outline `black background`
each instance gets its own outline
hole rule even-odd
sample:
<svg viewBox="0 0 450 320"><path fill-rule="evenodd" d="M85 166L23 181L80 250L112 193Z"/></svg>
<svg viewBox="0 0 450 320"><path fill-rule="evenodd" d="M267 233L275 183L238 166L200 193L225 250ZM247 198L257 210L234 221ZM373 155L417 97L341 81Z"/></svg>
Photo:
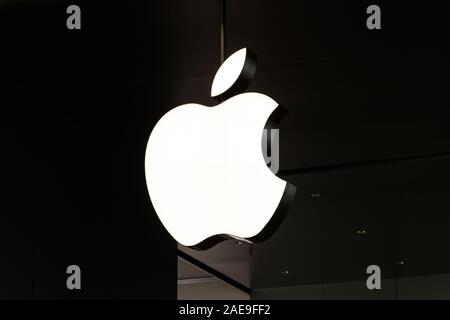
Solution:
<svg viewBox="0 0 450 320"><path fill-rule="evenodd" d="M289 111L280 128L281 176L297 185L299 191L293 209L272 239L249 250L228 242L197 256L255 290L252 297L327 298L367 297L367 291L359 282L352 288L321 287L304 290L298 286L365 280L367 264L380 264L385 279L396 279L371 297L417 297L417 291L399 278L449 273L447 218L450 174L448 157L433 157L450 152L448 85L448 6L441 1L307 1L227 0L227 55L246 45L258 55L257 75L249 89L271 96ZM0 1L0 87L2 166L2 200L0 216L0 298L175 298L176 270L176 246L154 214L146 190L143 168L145 145L153 125L168 110L182 103L195 102L211 105L210 86L220 58L218 0L166 1L20 1ZM82 267L83 288L79 293L65 289L65 268L72 263ZM72 3L82 7L82 30L67 30L65 9ZM366 7L377 3L382 9L382 30L366 29ZM428 159L379 164L369 162L418 156ZM368 165L342 168L333 165L361 163L367 161ZM315 173L302 174L304 169L320 167ZM366 237L360 237L355 231L367 230Z"/></svg>
<svg viewBox="0 0 450 320"><path fill-rule="evenodd" d="M11 1L0 4L1 59L2 161L2 202L0 219L0 298L176 298L176 247L153 212L146 189L144 174L144 155L147 137L161 112L161 75L165 68L163 26L160 22L161 8L151 2L77 1L82 11L82 30L67 30L66 25L68 1ZM82 272L82 291L69 291L66 287L66 267L72 264L80 265Z"/></svg>

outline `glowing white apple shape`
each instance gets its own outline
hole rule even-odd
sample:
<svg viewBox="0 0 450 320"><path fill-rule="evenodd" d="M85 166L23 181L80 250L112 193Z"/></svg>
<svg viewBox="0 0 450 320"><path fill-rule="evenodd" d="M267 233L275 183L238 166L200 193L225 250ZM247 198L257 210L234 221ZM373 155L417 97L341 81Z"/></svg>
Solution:
<svg viewBox="0 0 450 320"><path fill-rule="evenodd" d="M234 96L214 107L209 107L197 104L187 104L176 107L165 114L158 122L152 131L147 146L145 160L145 169L147 185L152 204L162 223L175 240L186 246L205 248L227 236L250 239L256 239L287 200L291 200L295 192L295 188L273 174L266 165L262 154L261 143L262 134L267 121L278 106L274 99L259 93L243 93ZM242 90L234 85L242 80L242 75L252 75L254 68L247 65L251 56L245 48L238 51L226 60L216 74L211 92L214 97L225 96L235 89Z"/></svg>

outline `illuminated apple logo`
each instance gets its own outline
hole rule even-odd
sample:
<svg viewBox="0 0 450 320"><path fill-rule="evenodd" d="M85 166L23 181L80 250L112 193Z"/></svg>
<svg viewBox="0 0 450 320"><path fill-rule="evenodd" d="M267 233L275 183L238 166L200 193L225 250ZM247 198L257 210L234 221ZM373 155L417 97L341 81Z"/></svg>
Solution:
<svg viewBox="0 0 450 320"><path fill-rule="evenodd" d="M279 120L282 110L274 100L267 96L259 93L243 93L255 73L256 56L245 48L234 53L221 65L214 78L210 95L223 103L210 107L197 104L185 104L172 109L161 118L152 131L148 141L145 158L145 170L147 185L151 201L160 221L179 244L205 250L223 239L238 238L253 242L267 239L274 231L286 213L289 205L295 194L295 187L274 175L265 163L262 151L262 137L264 128Z"/></svg>

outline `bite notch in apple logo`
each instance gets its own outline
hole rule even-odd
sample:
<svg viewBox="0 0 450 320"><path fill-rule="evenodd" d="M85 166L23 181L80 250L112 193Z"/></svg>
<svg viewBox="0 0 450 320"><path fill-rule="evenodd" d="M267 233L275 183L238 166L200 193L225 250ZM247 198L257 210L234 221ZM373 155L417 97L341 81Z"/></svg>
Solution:
<svg viewBox="0 0 450 320"><path fill-rule="evenodd" d="M275 101L266 95L254 92L243 93L254 76L256 68L256 56L244 47L227 58L218 70L212 83L211 96L219 101L218 105L210 107L192 103L175 107L165 114L157 123L150 134L145 155L145 171L147 186L152 204L161 222L176 241L183 245L197 249L206 249L225 239L236 238L252 242L260 242L271 236L281 222L294 198L296 187L277 177L266 165L262 150L262 142L263 130L278 124L285 112Z"/></svg>

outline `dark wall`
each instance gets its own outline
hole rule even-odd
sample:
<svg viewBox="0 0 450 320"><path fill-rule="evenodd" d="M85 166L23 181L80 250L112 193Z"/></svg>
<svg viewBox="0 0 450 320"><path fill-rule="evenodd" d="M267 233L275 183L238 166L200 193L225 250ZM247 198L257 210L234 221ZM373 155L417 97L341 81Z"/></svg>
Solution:
<svg viewBox="0 0 450 320"><path fill-rule="evenodd" d="M449 220L446 213L450 208L449 159L446 155L450 152L449 104L447 75L450 70L450 64L447 38L450 30L445 20L447 6L439 2L377 1L382 11L382 29L371 31L366 28L366 9L373 1L244 1L230 0L228 8L228 47L230 52L247 45L259 54L257 76L249 89L269 94L289 111L280 128L281 176L298 187L295 203L279 230L268 242L253 246L251 261L251 285L255 298L381 298L424 297L434 290L432 285L421 291L407 281L385 281L382 291L368 291L365 285L367 265L379 264L384 280L450 273L450 261L445 253L449 251ZM449 297L450 293L437 289L441 297Z"/></svg>
<svg viewBox="0 0 450 320"><path fill-rule="evenodd" d="M162 78L166 70L166 20L167 11L154 2L68 1L0 1L1 72L0 84L2 167L2 196L0 214L0 298L176 298L176 246L154 214L147 192L144 175L144 152L150 131L164 109ZM80 265L82 272L82 291L69 291L66 287L66 267L72 264ZM71 4L80 5L82 12L82 29L70 31L66 27L66 7Z"/></svg>
<svg viewBox="0 0 450 320"><path fill-rule="evenodd" d="M281 169L293 169L314 166L445 152L450 150L448 119L448 104L446 76L450 70L446 38L449 28L445 18L446 6L433 1L428 3L409 1L281 1L259 0L239 1L229 0L228 29L229 53L246 45L258 53L257 75L249 90L258 90L272 96L289 111L289 116L283 120L281 140ZM368 30L366 26L366 8L373 3L379 4L382 12L382 30Z"/></svg>
<svg viewBox="0 0 450 320"><path fill-rule="evenodd" d="M250 47L258 56L257 72L249 90L261 92L271 96L289 112L280 126L281 177L297 186L297 196L288 216L272 238L261 244L250 246L231 241L204 252L181 249L251 289L253 298L392 298L449 297L450 293L439 287L439 283L448 283L448 278L435 275L450 273L450 261L445 253L449 250L448 218L450 189L449 178L450 128L447 123L450 115L447 74L450 70L447 15L448 6L441 2L389 1L315 1L227 0L227 55L243 47ZM365 285L367 265L378 264L382 269L383 291L368 291ZM192 95L204 103L208 102L200 88L209 87L213 73L193 75L189 80ZM381 7L382 30L366 29L366 7L374 3Z"/></svg>

